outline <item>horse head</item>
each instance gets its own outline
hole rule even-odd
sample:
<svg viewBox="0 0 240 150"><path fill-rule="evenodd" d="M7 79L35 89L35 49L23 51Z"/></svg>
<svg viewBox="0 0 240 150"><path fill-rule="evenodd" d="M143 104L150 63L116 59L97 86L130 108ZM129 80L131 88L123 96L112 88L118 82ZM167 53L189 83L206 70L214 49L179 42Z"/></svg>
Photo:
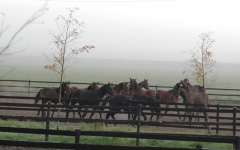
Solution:
<svg viewBox="0 0 240 150"><path fill-rule="evenodd" d="M185 82L186 84L190 84L189 80L190 79L186 78L181 82Z"/></svg>
<svg viewBox="0 0 240 150"><path fill-rule="evenodd" d="M124 93L129 94L129 87L128 82L123 82L123 89Z"/></svg>
<svg viewBox="0 0 240 150"><path fill-rule="evenodd" d="M173 101L177 98L179 97L180 91L180 83L177 83L173 88L173 93L171 99Z"/></svg>
<svg viewBox="0 0 240 150"><path fill-rule="evenodd" d="M114 96L113 88L113 84L109 82L110 83L106 84L106 93L111 94L109 95Z"/></svg>
<svg viewBox="0 0 240 150"><path fill-rule="evenodd" d="M93 88L94 90L99 88L99 82L93 82L91 86L92 86L92 90Z"/></svg>
<svg viewBox="0 0 240 150"><path fill-rule="evenodd" d="M179 84L181 85L179 86L187 90L188 92L192 90L191 89L187 83L183 81L182 80Z"/></svg>
<svg viewBox="0 0 240 150"><path fill-rule="evenodd" d="M143 84L143 88L146 88L144 89L149 90L148 79L145 80L144 78Z"/></svg>

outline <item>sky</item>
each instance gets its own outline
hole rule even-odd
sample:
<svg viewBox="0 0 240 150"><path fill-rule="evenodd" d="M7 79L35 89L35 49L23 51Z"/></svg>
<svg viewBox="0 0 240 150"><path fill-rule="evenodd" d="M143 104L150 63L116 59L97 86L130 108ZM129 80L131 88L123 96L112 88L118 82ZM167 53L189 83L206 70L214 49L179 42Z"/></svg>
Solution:
<svg viewBox="0 0 240 150"><path fill-rule="evenodd" d="M28 48L24 51L11 57L25 56L29 57L34 56L44 59L43 54L49 53L49 50L55 46L51 42L52 36L48 34L50 29L58 34L59 31L54 20L60 15L67 16L69 12L65 8L70 8L79 7L79 11L73 14L78 21L86 23L82 35L78 42L79 46L93 45L97 48L89 52L91 53L81 53L76 57L80 58L108 59L131 60L185 62L191 58L189 50L197 50L197 44L200 40L199 35L209 32L213 32L211 38L215 40L210 49L214 54L213 59L220 63L240 63L240 1L238 0L101 0L49 0L47 6L49 10L45 14L23 30L17 35L16 40L23 39L8 50L12 52ZM4 23L2 27L11 26L0 36L0 47L4 47L13 35L45 2L41 0L0 0L0 11L5 14L4 22L0 16L1 23Z"/></svg>

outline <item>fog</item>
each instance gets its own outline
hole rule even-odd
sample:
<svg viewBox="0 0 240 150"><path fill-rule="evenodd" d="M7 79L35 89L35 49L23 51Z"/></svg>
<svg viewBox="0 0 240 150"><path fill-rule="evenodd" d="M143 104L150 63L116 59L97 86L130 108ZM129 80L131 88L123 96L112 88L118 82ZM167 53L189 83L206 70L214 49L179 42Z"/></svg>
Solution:
<svg viewBox="0 0 240 150"><path fill-rule="evenodd" d="M10 48L8 52L12 52L28 48L22 52L11 56L13 57L24 56L28 57L35 56L44 58L42 53L47 53L54 45L50 44L52 37L48 34L48 30L59 32L56 25L55 20L59 15L68 16L67 8L79 7L81 9L73 15L80 21L85 22L84 32L78 43L80 46L89 45L93 45L97 48L88 53L81 53L77 58L110 59L152 61L161 61L184 62L190 58L189 50L196 49L197 45L196 42L200 40L199 35L204 32L214 32L212 38L216 40L210 50L214 53L213 59L220 63L240 63L239 55L240 53L240 29L240 0L234 0L177 0L127 1L117 1L113 0L105 1L86 1L48 0L48 10L45 14L32 24L24 29L17 37L16 40L23 38L22 40ZM34 14L46 1L26 0L8 0L10 1L0 0L0 12L5 13L4 27L11 25L0 38L0 47L4 47L13 35L32 14Z"/></svg>

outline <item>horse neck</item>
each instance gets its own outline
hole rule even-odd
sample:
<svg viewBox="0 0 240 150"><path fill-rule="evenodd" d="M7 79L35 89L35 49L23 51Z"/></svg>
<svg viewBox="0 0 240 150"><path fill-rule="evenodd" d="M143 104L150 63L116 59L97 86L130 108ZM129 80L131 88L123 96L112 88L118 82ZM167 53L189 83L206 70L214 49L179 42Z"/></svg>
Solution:
<svg viewBox="0 0 240 150"><path fill-rule="evenodd" d="M92 88L91 89L92 85L91 83L87 88L86 90L91 90Z"/></svg>
<svg viewBox="0 0 240 150"><path fill-rule="evenodd" d="M143 82L139 82L141 83L138 83L139 88L142 88L144 83Z"/></svg>
<svg viewBox="0 0 240 150"><path fill-rule="evenodd" d="M65 84L62 84L61 97L65 97L65 89L63 85ZM60 87L59 90L60 92Z"/></svg>
<svg viewBox="0 0 240 150"><path fill-rule="evenodd" d="M96 95L99 96L101 98L107 93L106 89L106 85L103 85L103 86L93 91L91 91L100 95Z"/></svg>
<svg viewBox="0 0 240 150"><path fill-rule="evenodd" d="M114 92L115 95L115 91L117 93L120 93L123 89L123 84L121 83L117 85L116 84L113 88Z"/></svg>
<svg viewBox="0 0 240 150"><path fill-rule="evenodd" d="M183 92L182 88L180 91L180 95L183 99L185 103L194 103L194 98L195 100L194 96L196 95L192 95L196 93L190 91L184 90Z"/></svg>

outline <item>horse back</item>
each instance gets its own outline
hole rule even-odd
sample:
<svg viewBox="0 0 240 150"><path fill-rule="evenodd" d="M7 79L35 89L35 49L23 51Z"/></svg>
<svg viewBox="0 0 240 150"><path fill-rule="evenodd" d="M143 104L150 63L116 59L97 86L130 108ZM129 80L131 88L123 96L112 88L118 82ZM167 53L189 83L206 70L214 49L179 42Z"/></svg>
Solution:
<svg viewBox="0 0 240 150"><path fill-rule="evenodd" d="M40 92L39 96L42 97L46 97L44 98L51 97L59 97L59 92L57 92L55 88L44 88L40 90Z"/></svg>
<svg viewBox="0 0 240 150"><path fill-rule="evenodd" d="M178 102L179 100L179 99L177 96L174 101L172 100L171 99L173 95L173 94L172 90L167 91L163 90L158 90L156 91L160 94L161 98L161 101L164 102Z"/></svg>

